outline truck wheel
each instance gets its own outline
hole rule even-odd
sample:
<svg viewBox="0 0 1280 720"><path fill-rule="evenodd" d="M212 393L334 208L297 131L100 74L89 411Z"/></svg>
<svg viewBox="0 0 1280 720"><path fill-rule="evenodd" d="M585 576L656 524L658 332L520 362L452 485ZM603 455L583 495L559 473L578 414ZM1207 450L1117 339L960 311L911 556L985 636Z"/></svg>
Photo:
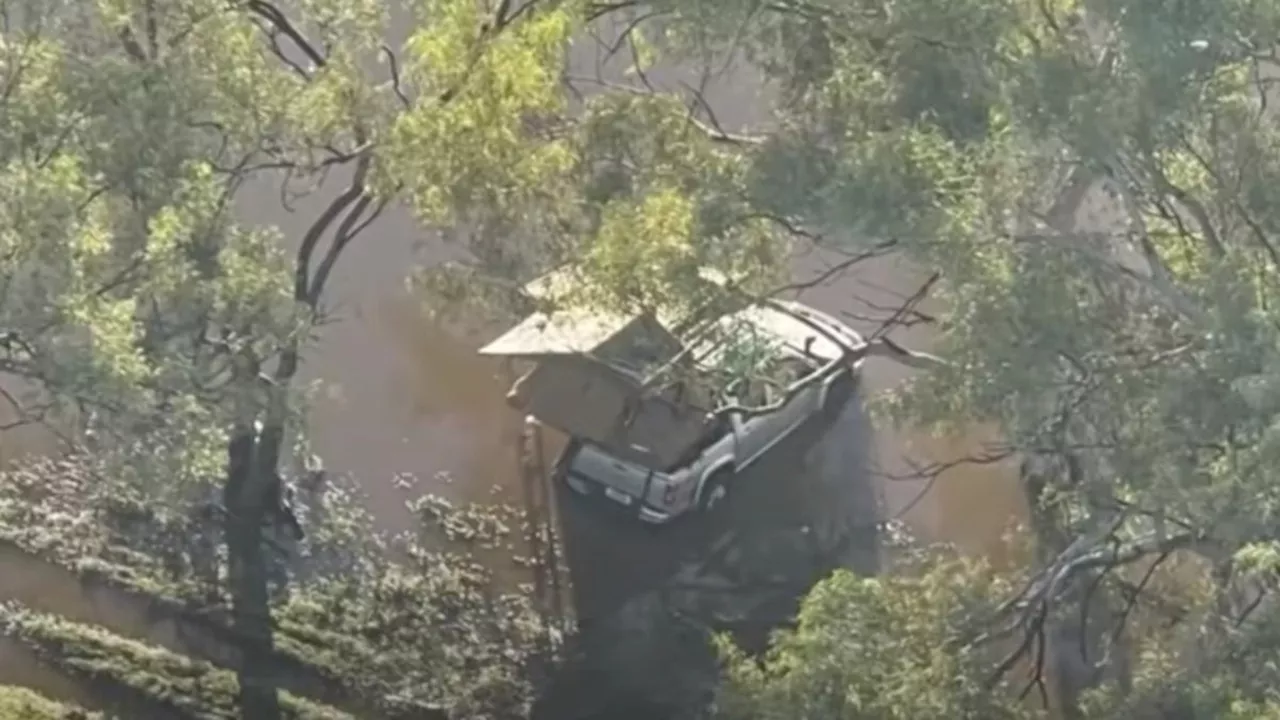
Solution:
<svg viewBox="0 0 1280 720"><path fill-rule="evenodd" d="M707 480L699 500L700 509L704 512L709 513L716 512L723 508L728 498L730 485L734 472L728 468L723 468L712 474Z"/></svg>
<svg viewBox="0 0 1280 720"><path fill-rule="evenodd" d="M846 370L832 383L823 399L822 413L831 419L839 415L853 394L854 386L852 371Z"/></svg>
<svg viewBox="0 0 1280 720"><path fill-rule="evenodd" d="M580 495L591 494L583 491L587 489L583 483L569 477L569 467L574 456L580 448L580 442L576 440L570 440L556 457L551 469L552 478L561 482L575 493Z"/></svg>

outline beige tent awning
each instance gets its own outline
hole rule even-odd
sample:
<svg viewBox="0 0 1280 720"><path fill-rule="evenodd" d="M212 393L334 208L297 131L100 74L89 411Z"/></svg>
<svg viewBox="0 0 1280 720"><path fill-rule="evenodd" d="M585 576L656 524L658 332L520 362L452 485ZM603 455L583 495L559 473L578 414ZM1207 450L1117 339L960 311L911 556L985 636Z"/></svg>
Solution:
<svg viewBox="0 0 1280 720"><path fill-rule="evenodd" d="M534 313L479 350L480 355L534 358L550 355L591 354L610 340L629 329L639 321L638 317L627 318L597 314L584 311L565 310L552 313Z"/></svg>
<svg viewBox="0 0 1280 720"><path fill-rule="evenodd" d="M512 405L550 426L603 447L616 456L661 470L676 466L704 436L713 419L706 409L658 395L640 393L635 379L605 364L581 356L565 355L544 358L513 386L509 399Z"/></svg>

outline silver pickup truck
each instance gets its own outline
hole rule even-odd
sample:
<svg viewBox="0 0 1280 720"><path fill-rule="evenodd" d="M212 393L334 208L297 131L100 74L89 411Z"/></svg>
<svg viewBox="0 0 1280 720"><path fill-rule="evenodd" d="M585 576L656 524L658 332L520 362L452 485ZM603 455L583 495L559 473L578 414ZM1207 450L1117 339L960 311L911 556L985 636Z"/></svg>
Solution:
<svg viewBox="0 0 1280 720"><path fill-rule="evenodd" d="M695 509L710 511L719 506L729 494L735 477L809 419L821 414L838 412L853 392L857 379L857 362L839 362L847 356L848 348L861 346L864 340L854 331L833 317L796 302L778 301L725 316L723 322L746 323L780 350L776 361L783 376L791 378L794 392L784 392L774 383L749 384L738 393L742 406L769 407L782 403L776 409L761 413L730 412L723 414L686 456L671 467L648 467L632 459L622 459L590 441L574 440L562 455L556 472L572 490L585 495L602 495L633 510L644 522L663 524Z"/></svg>

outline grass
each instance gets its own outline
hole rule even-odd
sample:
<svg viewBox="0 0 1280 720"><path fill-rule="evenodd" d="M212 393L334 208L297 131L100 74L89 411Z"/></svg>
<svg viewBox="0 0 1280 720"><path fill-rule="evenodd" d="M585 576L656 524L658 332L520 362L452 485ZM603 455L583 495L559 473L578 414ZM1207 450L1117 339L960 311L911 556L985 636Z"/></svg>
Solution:
<svg viewBox="0 0 1280 720"><path fill-rule="evenodd" d="M483 570L454 557L421 558L419 567L390 567L355 578L318 582L294 595L293 601L277 610L277 645L280 651L347 685L359 694L373 699L388 715L416 717L432 708L448 708L458 717L517 716L526 709L531 689L522 673L542 626L525 599L490 595Z"/></svg>
<svg viewBox="0 0 1280 720"><path fill-rule="evenodd" d="M101 720L102 716L73 705L54 701L26 688L0 685L0 720Z"/></svg>
<svg viewBox="0 0 1280 720"><path fill-rule="evenodd" d="M324 521L310 528L310 544L322 550L322 571L295 585L290 600L275 606L276 642L285 687L328 703L395 716L421 717L437 708L448 708L455 717L516 716L531 700L532 688L524 671L542 630L528 598L498 592L490 572L476 563L470 550L494 550L510 543L521 519L515 508L473 505L458 508L430 497L415 508L425 536L462 548L462 553L427 553L415 544L408 564L389 564L383 554L364 547L372 527L357 512L361 506L333 488ZM163 603L180 614L186 598L202 603L206 596L186 577L164 560L182 552L182 523L175 513L146 505L102 475L89 457L39 462L19 472L5 472L0 483L0 539L78 574ZM106 693L117 687L169 711L161 717L219 720L232 717L236 683L232 672L86 626L25 610L0 613L9 633L39 650L48 664L96 683ZM329 708L282 695L292 717L301 720L346 717ZM218 624L219 613L205 613L206 620Z"/></svg>
<svg viewBox="0 0 1280 720"><path fill-rule="evenodd" d="M127 705L146 705L176 720L237 720L236 692L238 686L232 672L149 645L118 636L96 627L71 622L58 617L8 605L0 614L8 635L28 645L51 667L92 684L94 688ZM281 692L281 701L284 717L290 720L353 720L352 715Z"/></svg>

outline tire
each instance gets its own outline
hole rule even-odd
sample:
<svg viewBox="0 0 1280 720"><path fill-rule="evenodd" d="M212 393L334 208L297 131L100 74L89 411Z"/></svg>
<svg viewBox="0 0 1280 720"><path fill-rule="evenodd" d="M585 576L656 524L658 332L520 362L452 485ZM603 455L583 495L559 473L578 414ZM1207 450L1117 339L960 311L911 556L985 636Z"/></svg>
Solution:
<svg viewBox="0 0 1280 720"><path fill-rule="evenodd" d="M561 479L564 486L574 495L581 498L589 498L593 497L597 494L592 486L588 483L579 479L570 477L567 472L561 474Z"/></svg>
<svg viewBox="0 0 1280 720"><path fill-rule="evenodd" d="M729 497L731 482L734 474L731 468L723 468L714 472L706 481L699 498L699 507L702 512L710 514L720 512L724 507Z"/></svg>
<svg viewBox="0 0 1280 720"><path fill-rule="evenodd" d="M589 498L599 493L592 483L570 477L568 469L571 460L579 446L579 442L571 440L557 458L553 466L553 473L570 492L578 497Z"/></svg>
<svg viewBox="0 0 1280 720"><path fill-rule="evenodd" d="M829 418L835 418L841 413L853 394L855 385L851 370L845 370L831 385L823 399L822 413Z"/></svg>

